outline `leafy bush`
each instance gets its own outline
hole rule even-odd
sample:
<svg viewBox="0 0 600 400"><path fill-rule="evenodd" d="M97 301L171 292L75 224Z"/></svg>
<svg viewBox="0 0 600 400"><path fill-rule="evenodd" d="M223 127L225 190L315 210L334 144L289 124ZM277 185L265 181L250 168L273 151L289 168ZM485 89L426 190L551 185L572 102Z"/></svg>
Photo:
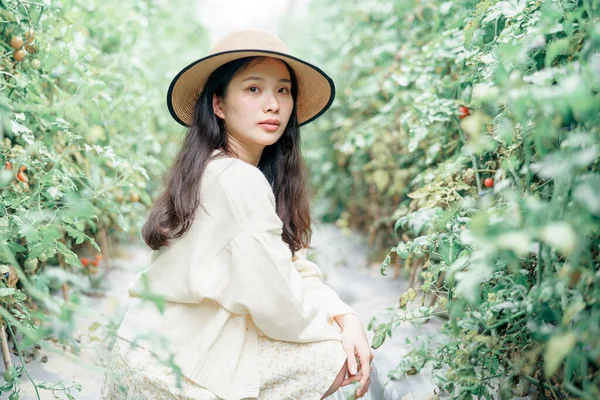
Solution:
<svg viewBox="0 0 600 400"><path fill-rule="evenodd" d="M402 320L425 320L445 309L449 317L444 329L447 341L427 351L414 350L390 376L397 378L433 362L435 381L454 398L499 396L508 399L531 384L551 398L600 398L600 239L600 175L598 171L600 147L600 2L596 0L373 1L347 2L316 1L310 17L320 29L305 33L304 51L321 60L336 79L339 94L330 111L307 132L307 156L317 192L329 201L325 215L341 224L369 230L372 245L390 249L382 265L382 274L395 261L410 269L421 265L421 307L407 311L407 305L420 294L413 290L404 294L388 321L371 321L375 332L374 347L378 347Z"/></svg>
<svg viewBox="0 0 600 400"><path fill-rule="evenodd" d="M112 238L137 235L156 183L160 181L182 130L172 121L166 110L164 99L170 77L196 54L182 55L181 49L190 44L205 46L206 34L189 15L189 7L176 7L172 1L52 1L28 2L8 0L0 3L2 54L0 58L0 126L2 134L0 184L0 314L10 336L19 333L25 335L24 347L50 335L76 345L70 338L73 304L58 302L48 295L65 281L77 282L77 275L96 275L98 264L109 257L107 234ZM60 274L58 284L48 276L58 266L70 274ZM0 387L0 394L17 388L15 379ZM55 317L62 323L44 324ZM15 371L22 373L23 365Z"/></svg>

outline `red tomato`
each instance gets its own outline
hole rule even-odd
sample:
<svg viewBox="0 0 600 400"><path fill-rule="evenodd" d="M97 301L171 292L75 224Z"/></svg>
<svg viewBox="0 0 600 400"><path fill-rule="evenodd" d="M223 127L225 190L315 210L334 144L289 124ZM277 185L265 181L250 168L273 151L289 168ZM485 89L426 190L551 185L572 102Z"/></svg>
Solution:
<svg viewBox="0 0 600 400"><path fill-rule="evenodd" d="M5 169L7 170L11 170L12 168L12 164L8 161L6 161L5 165Z"/></svg>
<svg viewBox="0 0 600 400"><path fill-rule="evenodd" d="M99 260L95 259L91 261L91 264L95 267L97 267L99 263Z"/></svg>
<svg viewBox="0 0 600 400"><path fill-rule="evenodd" d="M130 201L133 202L138 202L140 198L138 193L132 192L130 195Z"/></svg>
<svg viewBox="0 0 600 400"><path fill-rule="evenodd" d="M14 57L17 62L19 62L25 59L26 54L24 50L21 49L14 52Z"/></svg>
<svg viewBox="0 0 600 400"><path fill-rule="evenodd" d="M28 182L28 179L24 172L19 172L17 175L17 179L20 181L24 182Z"/></svg>
<svg viewBox="0 0 600 400"><path fill-rule="evenodd" d="M35 38L35 32L32 30L27 31L29 32L25 32L25 37L27 40L27 42L31 43Z"/></svg>
<svg viewBox="0 0 600 400"><path fill-rule="evenodd" d="M83 266L86 267L89 265L89 259L86 257L81 257L81 259L80 259Z"/></svg>
<svg viewBox="0 0 600 400"><path fill-rule="evenodd" d="M23 38L19 36L13 36L11 40L11 47L16 50L20 50L23 45Z"/></svg>
<svg viewBox="0 0 600 400"><path fill-rule="evenodd" d="M470 111L468 107L464 106L460 106L458 109L459 113L459 118L462 119L470 115Z"/></svg>
<svg viewBox="0 0 600 400"><path fill-rule="evenodd" d="M34 44L30 44L32 43L28 41L27 43L26 41L24 48L28 53L33 54L38 52L38 46ZM38 62L39 64L39 59ZM34 68L37 69L39 68Z"/></svg>
<svg viewBox="0 0 600 400"><path fill-rule="evenodd" d="M488 188L492 188L494 185L494 180L491 178L486 178L484 181L484 185Z"/></svg>

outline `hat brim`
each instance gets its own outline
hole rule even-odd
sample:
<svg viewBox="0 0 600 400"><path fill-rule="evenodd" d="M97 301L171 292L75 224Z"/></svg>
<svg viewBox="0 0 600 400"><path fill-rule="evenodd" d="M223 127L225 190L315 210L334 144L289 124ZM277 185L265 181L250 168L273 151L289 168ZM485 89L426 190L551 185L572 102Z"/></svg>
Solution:
<svg viewBox="0 0 600 400"><path fill-rule="evenodd" d="M280 59L288 63L295 73L298 83L298 95L296 101L296 107L299 125L304 125L314 120L324 113L331 105L335 96L335 86L333 80L318 67L296 57L283 53L258 49L243 49L216 53L200 59L190 64L179 72L172 81L169 87L167 95L167 103L170 114L180 124L187 127L191 125L194 113L194 107L201 92L210 74L226 63L240 58L252 56L266 56Z"/></svg>

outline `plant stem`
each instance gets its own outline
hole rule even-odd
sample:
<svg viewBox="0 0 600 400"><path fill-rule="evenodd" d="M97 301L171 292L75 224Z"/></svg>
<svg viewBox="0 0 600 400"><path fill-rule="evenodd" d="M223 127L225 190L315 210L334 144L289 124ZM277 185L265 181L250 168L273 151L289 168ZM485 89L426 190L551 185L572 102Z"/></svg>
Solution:
<svg viewBox="0 0 600 400"><path fill-rule="evenodd" d="M519 312L514 314L509 317L498 322L486 328L486 331L489 330L495 329L512 320L515 319L519 318L521 316L526 314L526 311L521 311Z"/></svg>
<svg viewBox="0 0 600 400"><path fill-rule="evenodd" d="M571 383L566 381L563 385L563 386L565 390L566 391L572 395L584 398L586 397L586 394L577 388Z"/></svg>
<svg viewBox="0 0 600 400"><path fill-rule="evenodd" d="M0 325L0 335L2 351L4 361L5 369L6 370L11 369L12 365L8 344L6 333L6 327L4 324Z"/></svg>
<svg viewBox="0 0 600 400"><path fill-rule="evenodd" d="M543 247L542 243L539 243L538 253L537 258L537 281L538 289L542 282L543 274L543 268L544 268L542 256L542 251Z"/></svg>
<svg viewBox="0 0 600 400"><path fill-rule="evenodd" d="M531 159L532 158L531 151L531 147L530 149L531 143L528 136L528 138L523 137L523 144L524 150L526 154L525 158L526 170L526 181L524 189L524 192L528 193L530 191L530 187L533 176L533 173L530 167ZM522 135L525 135L525 128L522 129Z"/></svg>
<svg viewBox="0 0 600 400"><path fill-rule="evenodd" d="M562 385L565 391L574 396L582 398L586 398L586 394L569 382L564 382ZM538 386L541 386L541 382L534 378L527 375L522 375L524 379L525 379ZM552 385L544 382L543 384L545 388L553 391L560 392L560 390Z"/></svg>
<svg viewBox="0 0 600 400"><path fill-rule="evenodd" d="M479 175L479 170L478 166L477 161L474 154L472 152L471 155L471 160L472 164L475 174L476 182L478 193L480 193L482 189L480 176ZM464 133L461 127L459 122L457 125L461 141L462 141L464 145L468 145L467 144Z"/></svg>
<svg viewBox="0 0 600 400"><path fill-rule="evenodd" d="M40 13L38 16L36 23L36 26L38 26L40 22L42 16L44 12L46 7L42 6Z"/></svg>
<svg viewBox="0 0 600 400"><path fill-rule="evenodd" d="M537 386L540 387L542 384L540 381L528 375L523 375L523 378ZM553 388L553 386L549 384L545 383L543 383L543 385L545 388L549 389ZM540 388L540 392L543 392L543 388ZM557 390L559 389L555 388L553 389Z"/></svg>
<svg viewBox="0 0 600 400"><path fill-rule="evenodd" d="M22 356L21 352L19 348L18 343L14 334L10 328L10 323L5 318L7 328L10 333L16 349L24 371L27 376L31 382L34 388L38 400L41 400L38 390L37 386L32 378L29 373Z"/></svg>

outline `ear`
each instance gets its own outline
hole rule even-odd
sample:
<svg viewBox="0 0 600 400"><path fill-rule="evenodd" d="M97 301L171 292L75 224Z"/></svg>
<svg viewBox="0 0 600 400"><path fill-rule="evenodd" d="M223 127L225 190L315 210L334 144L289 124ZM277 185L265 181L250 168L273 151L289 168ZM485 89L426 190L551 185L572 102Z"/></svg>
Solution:
<svg viewBox="0 0 600 400"><path fill-rule="evenodd" d="M213 111L216 116L222 119L224 119L223 103L223 100L215 94L213 94L213 102L212 100Z"/></svg>

